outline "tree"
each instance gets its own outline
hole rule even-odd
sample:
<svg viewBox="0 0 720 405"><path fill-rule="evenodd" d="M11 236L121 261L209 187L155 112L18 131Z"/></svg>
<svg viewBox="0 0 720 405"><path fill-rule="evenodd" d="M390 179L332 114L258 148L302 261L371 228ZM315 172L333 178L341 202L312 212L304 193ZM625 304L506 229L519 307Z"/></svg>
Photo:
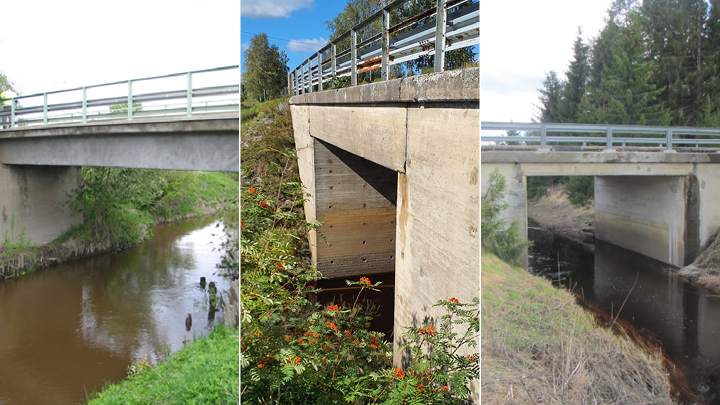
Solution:
<svg viewBox="0 0 720 405"><path fill-rule="evenodd" d="M270 45L268 41L267 34L263 33L252 37L250 41L250 46L244 53L242 83L247 99L253 99L261 101L280 97L281 91L287 86L288 62L288 58L284 51L280 51L276 45Z"/></svg>
<svg viewBox="0 0 720 405"><path fill-rule="evenodd" d="M551 70L549 73L546 73L546 78L542 81L543 88L539 89L541 95L539 98L542 104L538 107L540 111L537 117L541 122L551 122L556 123L563 122L560 107L564 84L557 77L556 72Z"/></svg>
<svg viewBox="0 0 720 405"><path fill-rule="evenodd" d="M600 79L593 91L602 107L603 114L596 115L599 123L631 125L669 125L670 117L667 109L658 98L662 91L651 82L651 77L657 66L654 60L646 60L647 48L640 26L641 14L630 10L622 27L616 23L612 14L601 36L604 40L605 52L602 71L598 75Z"/></svg>
<svg viewBox="0 0 720 405"><path fill-rule="evenodd" d="M702 104L704 100L702 96L703 72L702 50L703 34L708 6L704 0L644 0L640 8L643 33L649 42L647 58L657 63L657 68L652 71L651 83L661 90L659 97L668 109L671 119L670 125L683 126L693 126L698 124Z"/></svg>
<svg viewBox="0 0 720 405"><path fill-rule="evenodd" d="M574 56L569 69L566 73L567 81L563 89L562 96L559 107L561 118L561 122L576 122L579 112L579 107L585 93L590 71L589 56L589 46L583 43L582 36L582 30L578 26L578 33L574 45Z"/></svg>

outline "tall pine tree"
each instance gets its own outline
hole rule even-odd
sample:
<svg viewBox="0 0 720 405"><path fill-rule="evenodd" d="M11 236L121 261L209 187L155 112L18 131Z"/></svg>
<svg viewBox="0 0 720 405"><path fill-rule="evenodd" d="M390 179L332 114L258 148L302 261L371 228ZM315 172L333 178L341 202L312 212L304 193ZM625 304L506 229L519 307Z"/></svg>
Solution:
<svg viewBox="0 0 720 405"><path fill-rule="evenodd" d="M541 93L540 99L541 105L537 106L539 110L539 113L537 117L540 122L552 122L554 123L563 122L563 117L560 109L561 101L564 85L557 77L556 72L551 70L546 76L542 83L543 87L537 90Z"/></svg>
<svg viewBox="0 0 720 405"><path fill-rule="evenodd" d="M581 27L578 27L578 33L574 45L574 54L568 71L566 72L567 80L563 89L559 108L561 117L559 122L577 122L580 111L579 107L585 94L590 72L589 53L589 46L583 42Z"/></svg>

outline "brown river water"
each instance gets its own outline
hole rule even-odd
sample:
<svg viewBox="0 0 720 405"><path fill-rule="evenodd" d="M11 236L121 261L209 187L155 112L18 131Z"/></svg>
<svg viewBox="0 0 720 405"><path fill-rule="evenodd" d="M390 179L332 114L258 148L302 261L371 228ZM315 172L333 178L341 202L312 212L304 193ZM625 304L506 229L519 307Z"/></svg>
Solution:
<svg viewBox="0 0 720 405"><path fill-rule="evenodd" d="M113 254L105 254L56 266L15 279L0 281L0 405L64 405L86 403L87 394L101 389L106 382L123 380L132 362L145 359L154 364L165 357L165 353L178 351L185 343L208 334L216 323L221 322L222 312L209 314L207 290L199 287L200 276L216 283L219 291L227 289L230 282L215 274L222 255L221 244L226 237L223 227L224 221L238 221L236 214L199 218L155 227L152 238L134 249ZM193 317L190 332L186 328L186 318L189 313Z"/></svg>

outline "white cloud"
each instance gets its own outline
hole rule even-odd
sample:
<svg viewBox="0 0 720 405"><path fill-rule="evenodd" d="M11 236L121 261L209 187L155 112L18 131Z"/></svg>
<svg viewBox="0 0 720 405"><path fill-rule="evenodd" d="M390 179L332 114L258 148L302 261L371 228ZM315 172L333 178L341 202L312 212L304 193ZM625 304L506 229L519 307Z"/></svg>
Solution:
<svg viewBox="0 0 720 405"><path fill-rule="evenodd" d="M287 49L292 52L316 52L328 43L328 40L321 37L318 39L313 39L291 40L287 45Z"/></svg>
<svg viewBox="0 0 720 405"><path fill-rule="evenodd" d="M245 43L241 43L241 52L245 53L244 52L250 47L250 43L248 42L243 42Z"/></svg>
<svg viewBox="0 0 720 405"><path fill-rule="evenodd" d="M565 72L573 55L573 46L577 33L577 26L581 24L584 40L596 37L604 25L604 17L613 0L588 0L580 3L575 0L552 0L544 2L533 0L504 1L500 0L487 0L482 3L481 24L481 111L482 119L488 121L503 121L528 122L538 112L534 105L538 103L539 90L547 72L554 70L560 79L565 79Z"/></svg>
<svg viewBox="0 0 720 405"><path fill-rule="evenodd" d="M293 11L307 7L313 6L313 0L243 0L241 4L241 15L252 18L271 18L288 17Z"/></svg>

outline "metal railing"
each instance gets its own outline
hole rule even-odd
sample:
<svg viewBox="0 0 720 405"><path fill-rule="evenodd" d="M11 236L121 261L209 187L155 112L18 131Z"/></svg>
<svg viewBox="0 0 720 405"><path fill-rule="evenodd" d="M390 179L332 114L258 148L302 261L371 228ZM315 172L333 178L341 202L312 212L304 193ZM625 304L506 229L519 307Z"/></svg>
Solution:
<svg viewBox="0 0 720 405"><path fill-rule="evenodd" d="M88 122L158 116L190 116L201 114L238 111L240 99L239 94L239 65L128 80L20 96L16 97L9 107L0 113L1 125L11 128L62 123L84 123ZM215 84L201 87L193 85L193 79L199 76L204 82ZM163 91L139 92L136 87L163 89ZM88 98L88 91L93 91L99 94L99 98ZM55 98L57 102L49 102L49 98ZM232 71L238 71L233 76Z"/></svg>
<svg viewBox="0 0 720 405"><path fill-rule="evenodd" d="M674 145L688 145L716 147L720 145L720 128L680 127L667 127L623 125L570 124L543 123L481 122L481 131L525 131L525 136L495 136L481 135L481 142L530 143L540 143L541 149L546 149L549 143L566 143L605 144L607 150L613 150L613 146L619 144L623 146L627 144L657 145L669 151L673 150ZM547 134L577 133L600 134L602 136L554 135ZM617 134L628 135L645 135L645 137L619 136ZM701 136L704 138L683 138L683 136Z"/></svg>
<svg viewBox="0 0 720 405"><path fill-rule="evenodd" d="M384 81L389 79L389 66L426 56L435 55L435 72L443 72L445 52L479 44L479 1L449 14L448 10L472 0L436 0L436 7L427 10L390 28L390 13L411 0L395 0L355 26L349 31L330 42L288 74L288 87L295 95L313 92L313 86L317 85L318 91L322 91L324 83L336 77L350 76L352 86L357 86L357 73L381 69L380 79ZM358 32L381 18L381 32L358 43ZM350 37L350 48L337 54L337 44ZM435 24L418 24L432 15L436 15ZM393 35L415 24L419 26L395 36Z"/></svg>

